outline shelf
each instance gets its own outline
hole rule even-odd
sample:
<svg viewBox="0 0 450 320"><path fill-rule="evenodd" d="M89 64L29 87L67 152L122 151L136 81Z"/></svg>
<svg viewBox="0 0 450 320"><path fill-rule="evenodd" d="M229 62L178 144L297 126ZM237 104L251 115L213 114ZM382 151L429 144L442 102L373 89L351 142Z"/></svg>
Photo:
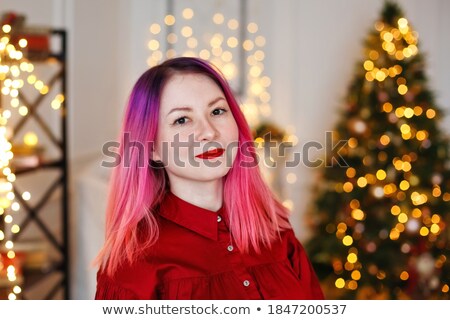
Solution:
<svg viewBox="0 0 450 320"><path fill-rule="evenodd" d="M22 292L17 295L17 299L69 299L70 286L69 253L69 182L67 128L67 101L62 102L56 117L43 117L38 111L50 105L44 94L38 95L36 99L25 89L19 89L18 99L28 107L29 112L11 127L12 136L10 140L12 146L16 145L17 155L15 164L13 158L10 164L11 170L16 175L16 181L12 183L16 201L20 204L20 219L15 220L20 228L20 232L11 234L10 238L14 243L14 249L29 257L32 263L25 263L21 266L20 283ZM55 38L59 51L37 58L28 56L28 60L34 64L39 64L38 70L54 75L46 83L50 91L66 96L67 79L66 66L66 32L62 30L50 30L51 36ZM17 141L20 134L26 130L30 120L35 120L32 124L38 129L39 141L44 141L44 145L32 148L21 145ZM47 173L30 175L35 172L48 169L57 170L59 173L49 186L45 186L49 179ZM31 191L31 194L36 195L34 205L21 198L22 192L21 188ZM42 242L48 246L48 250L35 249ZM0 298L4 298L5 289L0 287ZM56 147L56 153L48 153L46 158L46 150L51 150ZM33 253L42 254L45 258L38 257L34 259ZM59 124L55 133L50 124ZM55 64L61 65L55 72ZM37 237L32 241L27 241L31 237ZM0 222L0 227L4 228L5 224ZM5 238L0 245L4 245L3 241L10 240ZM38 191L43 191L41 196ZM33 187L35 191L28 189Z"/></svg>
<svg viewBox="0 0 450 320"><path fill-rule="evenodd" d="M53 168L59 168L63 165L63 161L61 159L57 159L55 160L49 160L40 162L38 165L25 167L26 166L18 167L13 167L14 172L16 176L36 171L36 170Z"/></svg>

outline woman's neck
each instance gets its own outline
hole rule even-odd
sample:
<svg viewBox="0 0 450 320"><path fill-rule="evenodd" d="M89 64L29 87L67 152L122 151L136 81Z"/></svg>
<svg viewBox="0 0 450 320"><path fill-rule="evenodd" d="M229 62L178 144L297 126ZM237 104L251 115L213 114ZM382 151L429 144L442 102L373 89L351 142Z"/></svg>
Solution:
<svg viewBox="0 0 450 320"><path fill-rule="evenodd" d="M173 194L182 199L192 204L205 209L212 211L217 211L222 207L223 199L223 183L222 178L218 180L210 181L206 182L200 181L191 181L184 183L178 180L174 184L171 180L170 186L170 190Z"/></svg>

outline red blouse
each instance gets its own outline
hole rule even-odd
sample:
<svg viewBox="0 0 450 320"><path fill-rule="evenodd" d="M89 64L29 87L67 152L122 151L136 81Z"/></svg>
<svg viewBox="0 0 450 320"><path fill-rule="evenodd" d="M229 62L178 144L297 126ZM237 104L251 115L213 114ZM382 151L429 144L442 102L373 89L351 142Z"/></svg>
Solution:
<svg viewBox="0 0 450 320"><path fill-rule="evenodd" d="M244 299L324 299L319 283L303 248L291 230L281 232L282 241L277 240L270 251L264 247L259 255L252 250L249 254L241 253L230 240L228 219L223 208L216 212L210 211L186 202L169 192L163 202L157 219L160 229L159 238L147 255L134 264L123 264L113 279L99 271L97 275L97 288L95 299L126 299L130 300L141 299L212 299L216 300L229 299L239 300Z"/></svg>

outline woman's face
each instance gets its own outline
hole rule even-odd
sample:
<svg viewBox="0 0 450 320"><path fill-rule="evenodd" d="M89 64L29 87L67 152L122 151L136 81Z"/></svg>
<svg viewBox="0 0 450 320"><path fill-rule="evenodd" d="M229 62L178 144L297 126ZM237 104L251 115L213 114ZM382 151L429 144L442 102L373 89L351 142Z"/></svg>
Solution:
<svg viewBox="0 0 450 320"><path fill-rule="evenodd" d="M153 159L163 162L171 183L177 180L211 181L224 177L230 169L235 159L238 145L238 127L223 92L213 80L203 74L179 73L172 76L166 84L163 90L160 103L159 123Z"/></svg>

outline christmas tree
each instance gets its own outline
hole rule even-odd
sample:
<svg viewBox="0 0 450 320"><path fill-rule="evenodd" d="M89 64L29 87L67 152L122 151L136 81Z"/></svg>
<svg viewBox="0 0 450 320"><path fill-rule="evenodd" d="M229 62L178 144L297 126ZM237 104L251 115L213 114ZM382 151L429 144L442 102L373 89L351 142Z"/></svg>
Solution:
<svg viewBox="0 0 450 320"><path fill-rule="evenodd" d="M355 76L350 86L342 116L333 133L333 139L348 141L336 157L328 160L322 170L309 216L315 234L306 245L309 255L321 281L327 298L366 299L448 299L450 280L450 179L449 142L440 128L438 121L443 114L435 104L433 94L427 87L424 59L418 48L418 35L413 29L397 4L386 2L379 20L365 42L364 59L357 66Z"/></svg>

